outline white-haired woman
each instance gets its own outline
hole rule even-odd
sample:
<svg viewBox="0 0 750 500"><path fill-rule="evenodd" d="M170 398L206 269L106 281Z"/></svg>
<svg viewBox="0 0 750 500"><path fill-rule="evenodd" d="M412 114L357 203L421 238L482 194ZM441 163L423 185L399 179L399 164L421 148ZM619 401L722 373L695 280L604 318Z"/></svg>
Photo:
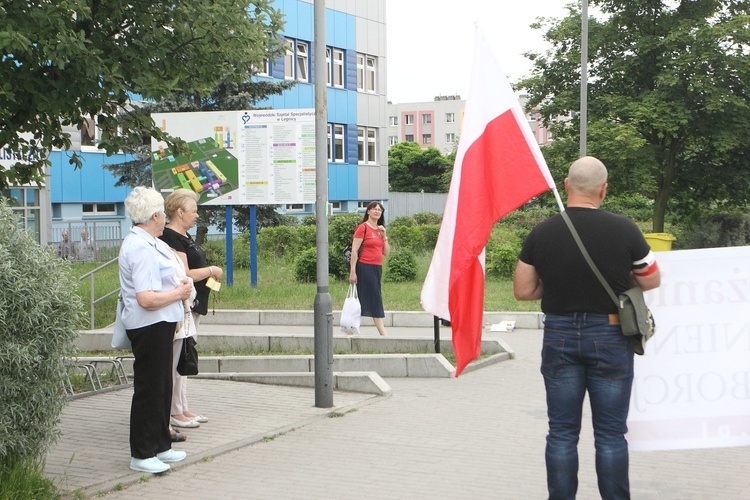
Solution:
<svg viewBox="0 0 750 500"><path fill-rule="evenodd" d="M176 324L184 318L183 301L189 298L194 288L189 279L177 279L180 265L171 249L158 238L162 233L165 225L164 200L155 189L136 186L126 198L124 206L134 226L124 240L119 253L119 277L124 306L122 317L134 356L134 393L131 406L130 429L131 469L149 473L159 473L167 471L171 462L178 462L186 457L185 452L172 450L169 425L172 385L172 345Z"/></svg>

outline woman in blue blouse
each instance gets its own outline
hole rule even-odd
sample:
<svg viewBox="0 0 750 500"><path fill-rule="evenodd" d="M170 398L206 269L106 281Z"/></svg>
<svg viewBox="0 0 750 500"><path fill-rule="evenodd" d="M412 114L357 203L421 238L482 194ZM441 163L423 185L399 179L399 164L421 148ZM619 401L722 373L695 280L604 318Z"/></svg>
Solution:
<svg viewBox="0 0 750 500"><path fill-rule="evenodd" d="M193 287L189 279L177 279L179 261L170 248L158 238L162 233L165 225L164 200L154 188L136 187L125 199L125 208L134 226L124 240L119 253L119 277L124 306L122 317L134 356L134 393L131 406L130 429L131 469L149 473L160 473L169 470L169 463L184 460L186 452L172 450L169 426L172 385L172 344L177 322L184 319L183 301L190 297Z"/></svg>

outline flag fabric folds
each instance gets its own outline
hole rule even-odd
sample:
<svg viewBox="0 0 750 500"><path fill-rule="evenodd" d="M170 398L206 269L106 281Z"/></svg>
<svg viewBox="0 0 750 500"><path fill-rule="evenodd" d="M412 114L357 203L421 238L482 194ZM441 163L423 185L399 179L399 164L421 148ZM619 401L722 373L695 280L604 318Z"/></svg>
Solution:
<svg viewBox="0 0 750 500"><path fill-rule="evenodd" d="M421 300L424 310L451 322L457 377L467 364L479 355L483 325L485 257L484 249L495 222L533 197L554 187L554 182L522 109L481 30L477 25L472 73L461 134L441 228L429 270L422 288Z"/></svg>

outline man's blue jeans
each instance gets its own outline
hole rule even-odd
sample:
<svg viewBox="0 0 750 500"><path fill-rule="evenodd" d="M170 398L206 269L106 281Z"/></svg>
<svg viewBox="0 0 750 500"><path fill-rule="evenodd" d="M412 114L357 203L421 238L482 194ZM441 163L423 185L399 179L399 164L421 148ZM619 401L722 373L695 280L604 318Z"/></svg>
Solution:
<svg viewBox="0 0 750 500"><path fill-rule="evenodd" d="M628 469L629 463L627 443L624 435L627 431L626 422L633 378L633 348L618 325L611 325L607 314L574 313L566 315L546 315L545 321L541 371L545 380L549 425L546 450L547 482L550 499L574 499L577 491L578 454L577 447L581 426L584 395L588 391L592 413L596 454L596 468L600 495L605 500L630 498Z"/></svg>

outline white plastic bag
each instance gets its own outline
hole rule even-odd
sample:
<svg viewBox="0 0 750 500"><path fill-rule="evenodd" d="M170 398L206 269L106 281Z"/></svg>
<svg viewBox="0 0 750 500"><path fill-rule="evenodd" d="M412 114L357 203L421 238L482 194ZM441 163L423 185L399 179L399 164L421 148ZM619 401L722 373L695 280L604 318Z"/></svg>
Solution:
<svg viewBox="0 0 750 500"><path fill-rule="evenodd" d="M361 318L361 307L358 298L356 285L350 284L349 288L342 310L340 322L340 326L341 332L349 334L360 334L359 330Z"/></svg>

